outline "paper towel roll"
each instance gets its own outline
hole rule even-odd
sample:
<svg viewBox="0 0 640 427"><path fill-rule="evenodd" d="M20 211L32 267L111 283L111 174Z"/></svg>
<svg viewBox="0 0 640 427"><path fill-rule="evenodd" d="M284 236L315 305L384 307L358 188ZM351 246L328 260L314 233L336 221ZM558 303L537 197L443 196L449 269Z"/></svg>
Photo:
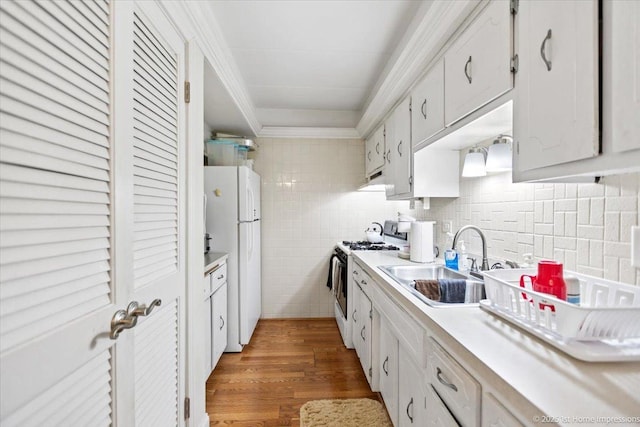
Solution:
<svg viewBox="0 0 640 427"><path fill-rule="evenodd" d="M435 222L431 221L417 221L412 223L409 237L410 245L410 260L414 262L427 263L434 262L434 246L433 242L434 226Z"/></svg>

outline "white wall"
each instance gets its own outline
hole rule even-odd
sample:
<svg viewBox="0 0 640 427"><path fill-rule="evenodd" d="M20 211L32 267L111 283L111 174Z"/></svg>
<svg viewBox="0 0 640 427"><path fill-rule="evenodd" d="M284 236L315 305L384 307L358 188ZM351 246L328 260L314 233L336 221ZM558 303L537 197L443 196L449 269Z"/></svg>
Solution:
<svg viewBox="0 0 640 427"><path fill-rule="evenodd" d="M336 242L343 240L361 240L365 238L364 231L372 221L380 222L397 216L397 210L408 210L408 202L387 202L383 193L355 192L364 179L364 144L362 140L292 139L261 138L257 140L259 148L252 156L255 160L255 170L262 176L262 250L263 318L299 317L327 317L333 315L333 305L326 285L329 259Z"/></svg>
<svg viewBox="0 0 640 427"><path fill-rule="evenodd" d="M532 252L536 259L554 259L564 263L566 269L622 282L640 285L640 271L630 266L630 227L639 223L640 199L640 173L605 177L599 184L512 184L509 172L480 178L461 179L461 196L456 199L432 199L430 211L413 211L420 218L438 221L436 237L440 249L451 246L451 238L441 231L441 222L452 219L454 231L466 224L475 224L485 231L490 255L521 261L523 253ZM470 230L463 234L465 242L470 242L473 253L481 253L480 239Z"/></svg>

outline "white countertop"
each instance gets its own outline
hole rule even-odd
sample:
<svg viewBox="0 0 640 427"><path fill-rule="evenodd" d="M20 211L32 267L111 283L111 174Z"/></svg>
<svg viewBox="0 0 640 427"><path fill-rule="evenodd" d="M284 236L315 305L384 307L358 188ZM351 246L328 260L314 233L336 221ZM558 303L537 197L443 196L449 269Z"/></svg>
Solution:
<svg viewBox="0 0 640 427"><path fill-rule="evenodd" d="M217 265L225 261L228 257L228 253L214 252L210 252L204 255L204 271L205 273L212 269Z"/></svg>
<svg viewBox="0 0 640 427"><path fill-rule="evenodd" d="M461 364L483 383L488 384L510 402L504 405L513 408L532 424L548 424L542 416L557 417L551 420L563 425L607 425L604 421L590 423L590 417L640 417L640 362L590 363L577 360L559 351L520 329L476 307L442 308L430 308L376 267L383 265L420 265L399 258L396 252L353 251L352 254L379 285L427 329L439 343L456 355ZM611 425L639 425L632 423L611 422Z"/></svg>

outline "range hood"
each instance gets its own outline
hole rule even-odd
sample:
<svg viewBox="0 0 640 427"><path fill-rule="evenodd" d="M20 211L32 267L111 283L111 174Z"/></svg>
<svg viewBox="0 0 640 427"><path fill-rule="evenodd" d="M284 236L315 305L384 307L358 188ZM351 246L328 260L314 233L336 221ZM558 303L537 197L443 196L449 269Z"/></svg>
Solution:
<svg viewBox="0 0 640 427"><path fill-rule="evenodd" d="M357 191L370 192L385 192L385 181L384 177L381 172L379 175L365 183L358 188Z"/></svg>

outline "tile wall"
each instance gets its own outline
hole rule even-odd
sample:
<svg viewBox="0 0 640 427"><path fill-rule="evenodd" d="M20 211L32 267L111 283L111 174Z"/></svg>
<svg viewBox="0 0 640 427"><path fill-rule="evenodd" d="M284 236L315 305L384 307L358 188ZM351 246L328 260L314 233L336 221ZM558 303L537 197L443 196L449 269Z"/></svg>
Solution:
<svg viewBox="0 0 640 427"><path fill-rule="evenodd" d="M451 245L451 237L440 231L443 220L452 220L454 231L465 224L476 224L487 234L489 254L494 258L506 258L520 262L524 253L532 253L535 259L550 258L562 261L567 269L640 286L640 271L630 266L630 227L639 223L640 199L640 174L619 175L603 178L600 184L512 184L509 173L490 175L483 178L461 179L461 197L453 199L433 198L430 210L423 210L418 202L415 210L409 210L409 202L387 202L383 193L366 193L354 191L362 183L364 146L361 140L291 139L262 138L257 141L260 147L255 154L255 169L262 177L263 318L333 316L333 305L326 286L329 258L336 241L346 239L363 239L364 229L372 222L395 217L398 211L436 222L436 244L442 249ZM464 238L471 253L480 253L480 240L471 232L466 232Z"/></svg>
<svg viewBox="0 0 640 427"><path fill-rule="evenodd" d="M440 248L450 247L452 238L441 231L442 221L452 220L454 231L465 224L474 224L484 230L487 237L489 255L498 258L502 257L521 262L523 253L532 253L535 259L553 259L563 262L566 269L622 282L640 285L640 271L630 266L630 248L631 226L639 224L640 198L640 173L605 177L597 184L512 184L509 172L480 178L462 178L461 183L461 196L456 199L431 199L431 210L413 210L418 218L436 221L436 239ZM463 234L469 252L481 253L480 239L470 230Z"/></svg>
<svg viewBox="0 0 640 427"><path fill-rule="evenodd" d="M255 162L254 170L262 176L262 252L263 318L301 317L322 317L333 316L333 302L326 286L329 259L336 242L340 240L361 240L365 238L364 231L372 221L380 222L397 216L398 210L408 210L408 202L386 202L384 193L360 192L354 191L363 183L364 169L364 145L361 140L293 139L261 138L257 140L259 148L253 155Z"/></svg>

